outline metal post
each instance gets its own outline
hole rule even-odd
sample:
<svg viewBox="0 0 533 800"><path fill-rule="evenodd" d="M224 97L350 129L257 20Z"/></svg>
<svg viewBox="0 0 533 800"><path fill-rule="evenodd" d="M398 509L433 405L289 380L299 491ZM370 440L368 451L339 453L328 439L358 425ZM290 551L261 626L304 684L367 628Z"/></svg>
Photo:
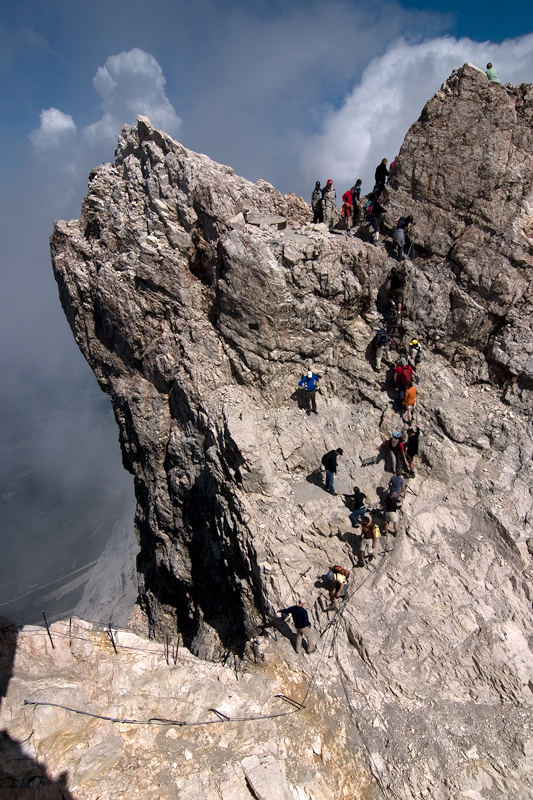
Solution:
<svg viewBox="0 0 533 800"><path fill-rule="evenodd" d="M111 623L109 623L108 630L108 634L113 645L114 650L116 655L118 655L118 653L114 638L112 629L111 627Z"/></svg>
<svg viewBox="0 0 533 800"><path fill-rule="evenodd" d="M42 611L42 613L46 627L48 635L50 639L51 644L53 649L55 649L55 648L51 635L49 627L44 611Z"/></svg>

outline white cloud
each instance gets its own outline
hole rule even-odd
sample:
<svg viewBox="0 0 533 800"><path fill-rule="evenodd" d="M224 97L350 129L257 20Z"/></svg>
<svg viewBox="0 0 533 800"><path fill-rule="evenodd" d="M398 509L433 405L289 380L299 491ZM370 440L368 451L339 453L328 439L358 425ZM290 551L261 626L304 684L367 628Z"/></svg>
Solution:
<svg viewBox="0 0 533 800"><path fill-rule="evenodd" d="M84 138L92 144L103 142L114 144L124 123L135 124L138 114L148 116L155 127L163 129L171 135L176 135L181 125L181 120L176 114L165 93L165 79L159 63L152 55L138 48L109 57L104 66L99 68L93 80L93 85L102 99L103 116L100 120L84 129Z"/></svg>
<svg viewBox="0 0 533 800"><path fill-rule="evenodd" d="M347 97L339 110L331 110L326 116L322 133L311 138L303 147L302 168L310 187L317 178L323 181L332 176L338 190L344 191L360 176L363 180L363 191L372 189L375 168L384 156L391 161L398 152L409 126L417 120L426 101L431 98L452 71L466 62L471 62L484 69L488 60L492 61L502 81L518 83L528 80L533 70L533 34L499 44L477 43L467 38L438 37L419 44L410 44L402 39L393 43L383 56L373 59L363 73L361 81Z"/></svg>
<svg viewBox="0 0 533 800"><path fill-rule="evenodd" d="M51 148L63 147L66 141L76 134L76 126L72 117L53 107L41 112L40 117L41 123L39 128L31 132L30 138L36 150L41 151L47 150Z"/></svg>

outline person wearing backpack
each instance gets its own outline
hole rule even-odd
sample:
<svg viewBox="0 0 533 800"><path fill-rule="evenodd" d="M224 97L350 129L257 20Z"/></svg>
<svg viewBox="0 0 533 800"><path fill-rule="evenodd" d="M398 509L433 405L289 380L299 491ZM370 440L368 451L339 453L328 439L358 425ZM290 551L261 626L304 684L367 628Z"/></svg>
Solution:
<svg viewBox="0 0 533 800"><path fill-rule="evenodd" d="M407 363L413 367L413 370L416 370L416 367L422 360L421 346L416 338L413 338L409 343L409 349L407 359Z"/></svg>
<svg viewBox="0 0 533 800"><path fill-rule="evenodd" d="M398 401L403 402L406 390L412 385L413 378L416 374L412 367L407 362L406 358L402 357L399 361L394 373L394 380L398 393Z"/></svg>
<svg viewBox="0 0 533 800"><path fill-rule="evenodd" d="M349 232L351 225L353 214L353 200L352 195L350 190L348 190L342 195L343 205L341 214L345 217L346 221L346 228Z"/></svg>
<svg viewBox="0 0 533 800"><path fill-rule="evenodd" d="M401 217L397 220L395 229L393 232L393 243L397 245L398 250L397 254L397 258L400 262L405 260L404 254L405 240L405 233L413 222L413 218L410 214L408 217Z"/></svg>
<svg viewBox="0 0 533 800"><path fill-rule="evenodd" d="M381 327L376 333L373 342L375 349L375 367L376 371L381 371L381 362L384 354L386 356L386 360L390 365L391 361L391 355L390 350L391 340L386 330Z"/></svg>
<svg viewBox="0 0 533 800"><path fill-rule="evenodd" d="M391 456L391 463L393 475L400 469L400 475L404 465L407 469L408 465L405 453L405 448L402 437L402 433L398 431L393 431L391 436L387 443Z"/></svg>
<svg viewBox="0 0 533 800"><path fill-rule="evenodd" d="M403 299L404 289L406 281L406 273L404 269L399 269L393 266L387 278L389 285L387 292L388 299L395 303L398 313L401 314Z"/></svg>
<svg viewBox="0 0 533 800"><path fill-rule="evenodd" d="M407 429L407 442L405 447L406 457L410 474L414 477L414 458L418 455L419 445L420 429L417 425L416 431L412 428Z"/></svg>
<svg viewBox="0 0 533 800"><path fill-rule="evenodd" d="M398 533L398 511L401 507L401 499L398 493L392 490L387 496L385 502L385 525L384 532L386 536L388 534L389 526L392 522L393 528L393 537Z"/></svg>
<svg viewBox="0 0 533 800"><path fill-rule="evenodd" d="M334 489L334 477L337 473L337 457L343 455L343 451L340 447L336 449L328 452L322 457L321 462L325 469L326 478L325 481L325 488L327 492L333 495L337 494Z"/></svg>
<svg viewBox="0 0 533 800"><path fill-rule="evenodd" d="M331 604L330 608L325 610L333 610L335 607L335 602L339 597L343 597L346 593L348 579L350 574L348 570L340 566L336 565L331 567L331 569L328 573L329 585L329 595Z"/></svg>
<svg viewBox="0 0 533 800"><path fill-rule="evenodd" d="M313 224L322 223L323 221L322 195L322 191L320 185L320 181L317 181L314 188L312 195L311 202L313 213Z"/></svg>
<svg viewBox="0 0 533 800"><path fill-rule="evenodd" d="M353 496L346 496L347 500L351 503L353 509L349 516L349 518L354 528L359 527L359 522L366 513L366 508L365 503L366 495L360 490L358 486L355 486L353 490Z"/></svg>
<svg viewBox="0 0 533 800"><path fill-rule="evenodd" d="M362 521L362 527L359 560L357 566L359 567L364 566L365 558L365 554L368 558L368 561L372 561L374 556L374 552L377 540L376 533L376 527L378 526L373 525L370 517L365 516Z"/></svg>

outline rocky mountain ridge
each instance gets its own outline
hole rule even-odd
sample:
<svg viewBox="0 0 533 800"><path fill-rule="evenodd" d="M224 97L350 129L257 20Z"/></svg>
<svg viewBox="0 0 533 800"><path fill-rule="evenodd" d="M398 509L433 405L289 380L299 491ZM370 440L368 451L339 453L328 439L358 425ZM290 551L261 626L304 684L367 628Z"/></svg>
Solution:
<svg viewBox="0 0 533 800"><path fill-rule="evenodd" d="M487 798L532 796L533 600L532 540L531 331L531 87L492 86L477 68L466 65L453 73L408 132L384 199L388 229L400 213L412 213L416 222L404 307L405 337L416 335L423 344L417 423L422 429L420 462L407 492L398 537L381 536L372 567L351 572L349 598L339 613L330 610L323 577L334 562L353 568L360 544L344 497L358 484L377 513L390 476L382 460L363 468L360 459L380 452L392 429L402 426L388 375L374 371L369 343L381 321L382 288L393 263L389 243L374 248L364 224L353 235L310 224L310 209L302 199L281 194L263 180L253 185L204 156L190 152L140 117L136 128L124 127L113 163L93 170L80 220L56 223L51 247L62 304L79 346L114 404L125 465L135 478L140 596L133 622L138 632L187 646L202 686L204 661L223 663L230 656L247 671L251 695L261 690L261 670L274 670L278 684L286 684L285 669L315 678L310 738L273 721L272 741L282 742L294 759L278 791L297 798ZM166 784L169 797L263 797L243 776L242 759L253 755L254 736L240 727L227 757L241 772L239 789L224 788L220 761L214 761L215 780L198 769L194 784ZM324 635L317 654L295 656L277 610L303 597L315 628ZM295 384L310 364L322 376L317 415L305 416L298 407ZM319 457L339 445L343 450L334 498L323 491ZM100 780L76 785L81 798L120 790ZM254 754L261 760L269 754L282 772L283 754L265 741ZM131 729L120 734L127 749L142 746ZM330 760L311 746L316 736L329 743ZM74 770L74 755L65 754L60 768ZM117 706L128 707L125 689Z"/></svg>

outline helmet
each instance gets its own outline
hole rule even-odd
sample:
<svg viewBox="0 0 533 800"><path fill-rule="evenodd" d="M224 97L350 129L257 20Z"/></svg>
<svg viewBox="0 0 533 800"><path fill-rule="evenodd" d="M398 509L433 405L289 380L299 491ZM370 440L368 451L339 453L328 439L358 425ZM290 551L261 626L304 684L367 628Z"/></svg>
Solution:
<svg viewBox="0 0 533 800"><path fill-rule="evenodd" d="M399 439L402 438L402 433L396 430L392 431L392 437L395 438Z"/></svg>
<svg viewBox="0 0 533 800"><path fill-rule="evenodd" d="M410 346L414 346L418 345L418 340L415 338L414 337L410 343Z"/></svg>

